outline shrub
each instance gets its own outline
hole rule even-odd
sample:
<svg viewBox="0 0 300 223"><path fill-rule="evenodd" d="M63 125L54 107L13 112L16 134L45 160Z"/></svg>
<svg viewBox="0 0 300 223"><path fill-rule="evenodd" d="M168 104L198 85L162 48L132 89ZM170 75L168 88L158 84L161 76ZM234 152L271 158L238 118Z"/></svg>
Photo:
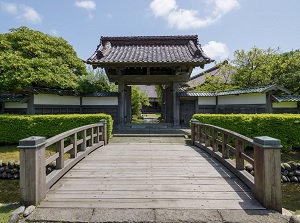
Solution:
<svg viewBox="0 0 300 223"><path fill-rule="evenodd" d="M0 115L0 144L16 144L22 139L32 136L44 136L48 138L72 129L85 125L97 123L102 119L107 120L107 135L109 140L112 132L113 121L111 116L106 114L82 114L60 115L8 115Z"/></svg>
<svg viewBox="0 0 300 223"><path fill-rule="evenodd" d="M192 118L198 120L203 123L210 124L234 131L238 133L246 136L250 138L257 136L267 136L275 138L280 139L283 146L283 151L288 152L294 149L300 149L300 115L290 114L232 114L228 115L214 114L195 114Z"/></svg>

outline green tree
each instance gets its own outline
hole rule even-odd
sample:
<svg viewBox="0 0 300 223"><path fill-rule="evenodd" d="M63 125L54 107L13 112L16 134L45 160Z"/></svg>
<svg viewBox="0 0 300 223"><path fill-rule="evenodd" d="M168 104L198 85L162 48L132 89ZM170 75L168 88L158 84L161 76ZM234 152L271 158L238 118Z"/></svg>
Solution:
<svg viewBox="0 0 300 223"><path fill-rule="evenodd" d="M135 115L140 116L141 114L141 109L142 105L149 106L150 106L149 99L149 98L146 92L145 91L141 92L139 87L137 86L133 86L132 89L132 97L131 95L132 103L132 107L131 105L132 111L132 115Z"/></svg>
<svg viewBox="0 0 300 223"><path fill-rule="evenodd" d="M163 85L155 85L155 89L158 99L158 103L161 107L162 105L162 98L163 90L165 86Z"/></svg>
<svg viewBox="0 0 300 223"><path fill-rule="evenodd" d="M81 93L85 93L104 92L110 92L110 87L108 79L103 69L98 69L100 68L94 69L93 69L89 66L87 70L88 74L87 75L83 75L79 77L79 86L78 91Z"/></svg>
<svg viewBox="0 0 300 223"><path fill-rule="evenodd" d="M21 28L11 29L9 33L0 34L0 89L8 91L22 91L24 87L46 87L64 89L76 89L78 86L78 76L86 74L86 68L82 60L78 58L72 46L67 43L63 38L56 37L37 31L31 30L26 27L19 27Z"/></svg>
<svg viewBox="0 0 300 223"><path fill-rule="evenodd" d="M207 74L205 74L205 82L194 89L194 91L200 91L217 92L222 91L235 89L239 87L238 85L233 85L231 81L232 76L235 74L235 69L232 65L225 63L221 64L217 71L216 75L211 76Z"/></svg>
<svg viewBox="0 0 300 223"><path fill-rule="evenodd" d="M232 77L232 84L237 86L244 87L251 87L267 85L276 84L283 86L292 91L299 91L300 85L300 72L299 74L300 66L300 55L299 50L288 52L290 53L281 53L279 48L275 49L269 48L265 50L254 47L249 51L247 52L243 50L235 51L234 56L236 57L231 61L235 65L236 73Z"/></svg>

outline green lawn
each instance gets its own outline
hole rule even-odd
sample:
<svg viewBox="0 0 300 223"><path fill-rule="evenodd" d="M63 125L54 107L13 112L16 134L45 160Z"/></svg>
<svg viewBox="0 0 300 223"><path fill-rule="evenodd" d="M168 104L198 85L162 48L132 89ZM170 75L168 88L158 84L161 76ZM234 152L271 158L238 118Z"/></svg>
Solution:
<svg viewBox="0 0 300 223"><path fill-rule="evenodd" d="M15 204L5 205L1 206L1 203L0 205L0 223L5 223L9 222L10 217L12 212L20 206L19 204Z"/></svg>
<svg viewBox="0 0 300 223"><path fill-rule="evenodd" d="M14 210L20 206L19 201L20 203L20 195L19 180L1 180L0 178L0 195L1 193L0 200L0 223L5 223L9 222L9 219L12 212ZM2 205L1 207L1 204L11 204L9 205Z"/></svg>

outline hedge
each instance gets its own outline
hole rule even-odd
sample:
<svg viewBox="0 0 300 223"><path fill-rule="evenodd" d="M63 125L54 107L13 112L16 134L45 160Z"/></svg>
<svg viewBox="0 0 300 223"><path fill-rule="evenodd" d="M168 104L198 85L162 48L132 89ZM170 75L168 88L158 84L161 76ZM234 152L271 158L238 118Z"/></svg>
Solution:
<svg viewBox="0 0 300 223"><path fill-rule="evenodd" d="M107 120L107 136L109 140L112 132L113 121L111 116L106 114L88 114L54 115L9 115L5 114L0 116L0 144L18 144L19 140L32 136L44 136L48 138L72 129L85 125L97 123L102 119Z"/></svg>
<svg viewBox="0 0 300 223"><path fill-rule="evenodd" d="M286 152L293 150L300 150L300 115L296 114L231 114L227 115L213 114L195 114L192 119L196 119L203 123L210 124L234 131L238 133L246 136L250 138L257 136L267 136L275 138L280 139L283 146L283 150Z"/></svg>

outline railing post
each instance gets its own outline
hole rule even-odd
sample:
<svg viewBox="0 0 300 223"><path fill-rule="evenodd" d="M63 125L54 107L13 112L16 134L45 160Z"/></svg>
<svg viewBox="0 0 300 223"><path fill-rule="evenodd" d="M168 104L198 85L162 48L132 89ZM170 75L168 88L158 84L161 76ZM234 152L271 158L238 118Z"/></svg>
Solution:
<svg viewBox="0 0 300 223"><path fill-rule="evenodd" d="M217 143L218 135L218 131L215 129L213 129L213 134L212 147L214 152L218 152L218 147Z"/></svg>
<svg viewBox="0 0 300 223"><path fill-rule="evenodd" d="M56 161L56 168L59 169L63 169L64 167L64 139L63 139L57 142L57 151L59 154L59 156Z"/></svg>
<svg viewBox="0 0 300 223"><path fill-rule="evenodd" d="M206 147L210 147L210 127L206 126L205 129L205 145Z"/></svg>
<svg viewBox="0 0 300 223"><path fill-rule="evenodd" d="M196 134L198 134L196 130L197 125L195 124L200 123L199 120L195 119L191 119L191 141L192 145L195 145L196 138Z"/></svg>
<svg viewBox="0 0 300 223"><path fill-rule="evenodd" d="M282 148L280 140L276 139L266 136L260 137L254 137L253 141L254 149L254 190L255 198L265 207L282 213L282 202L281 179L281 156L280 149Z"/></svg>
<svg viewBox="0 0 300 223"><path fill-rule="evenodd" d="M86 132L88 131L84 130L82 131L81 132L81 137L83 142L82 142L80 150L82 151L86 151L87 142L86 141Z"/></svg>
<svg viewBox="0 0 300 223"><path fill-rule="evenodd" d="M33 136L19 141L20 157L20 183L21 199L21 203L25 205L37 205L41 200L45 198L46 194L46 181L45 158L45 137Z"/></svg>
<svg viewBox="0 0 300 223"><path fill-rule="evenodd" d="M74 133L71 137L71 142L73 145L73 147L70 151L70 158L76 158L77 156L77 151L78 153L77 148L77 133Z"/></svg>
<svg viewBox="0 0 300 223"><path fill-rule="evenodd" d="M228 135L224 132L222 132L222 158L227 159L229 159L229 152L227 148L228 140Z"/></svg>
<svg viewBox="0 0 300 223"><path fill-rule="evenodd" d="M236 169L240 170L244 170L244 160L242 156L242 154L244 151L244 146L243 142L237 139L234 140L236 140L235 145L236 151L235 155L236 161Z"/></svg>
<svg viewBox="0 0 300 223"><path fill-rule="evenodd" d="M89 128L88 131L88 135L90 136L90 140L89 138L87 145L90 147L93 146L93 128Z"/></svg>
<svg viewBox="0 0 300 223"><path fill-rule="evenodd" d="M98 144L100 140L100 135L101 129L100 131L100 126L97 126L96 129L96 136L95 143Z"/></svg>
<svg viewBox="0 0 300 223"><path fill-rule="evenodd" d="M102 119L98 122L102 124L103 124L102 133L101 137L100 138L101 141L104 141L104 145L107 145L107 121L106 119Z"/></svg>

